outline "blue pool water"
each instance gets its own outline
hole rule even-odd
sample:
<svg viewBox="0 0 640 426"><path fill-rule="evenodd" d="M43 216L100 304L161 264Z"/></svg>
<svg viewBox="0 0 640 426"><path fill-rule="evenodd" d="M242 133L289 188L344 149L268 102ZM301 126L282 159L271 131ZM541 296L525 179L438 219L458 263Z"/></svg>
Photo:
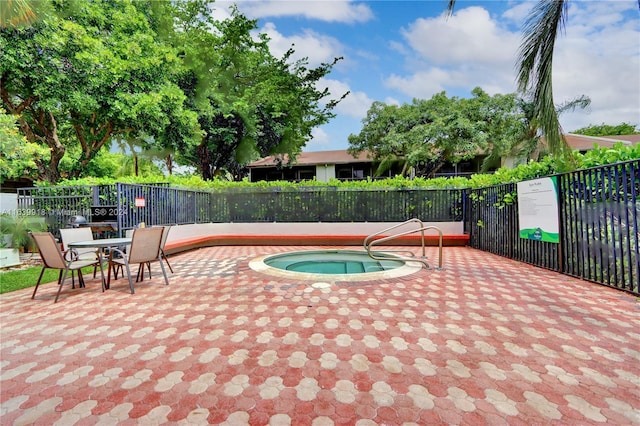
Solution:
<svg viewBox="0 0 640 426"><path fill-rule="evenodd" d="M270 256L264 260L265 264L271 267L287 271L308 273L327 274L356 274L385 271L394 269L403 266L405 262L398 260L373 260L365 251L345 250L318 250L316 251L310 251L287 253Z"/></svg>

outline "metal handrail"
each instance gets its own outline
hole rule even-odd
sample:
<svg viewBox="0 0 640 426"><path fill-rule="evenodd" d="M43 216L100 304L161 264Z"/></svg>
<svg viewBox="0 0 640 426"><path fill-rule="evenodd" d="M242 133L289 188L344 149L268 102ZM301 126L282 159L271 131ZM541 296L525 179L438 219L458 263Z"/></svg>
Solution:
<svg viewBox="0 0 640 426"><path fill-rule="evenodd" d="M426 230L435 229L439 235L439 250L438 269L442 269L442 252L443 234L440 228L436 226L425 226L421 220L416 218L412 218L402 223L393 226L370 235L366 237L363 243L365 249L371 258L377 260L384 260L397 259L411 261L418 261L422 263L430 270L430 266L426 259L424 232ZM416 258L414 252L407 250L389 250L386 252L392 252L409 253L408 257L396 256L390 256L384 257L384 252L371 252L371 246L378 245L393 240L400 237L413 234L418 232L422 233L421 234L422 258ZM372 239L391 230L401 227L410 223L417 223L421 226L417 229L403 232L380 238L372 241Z"/></svg>

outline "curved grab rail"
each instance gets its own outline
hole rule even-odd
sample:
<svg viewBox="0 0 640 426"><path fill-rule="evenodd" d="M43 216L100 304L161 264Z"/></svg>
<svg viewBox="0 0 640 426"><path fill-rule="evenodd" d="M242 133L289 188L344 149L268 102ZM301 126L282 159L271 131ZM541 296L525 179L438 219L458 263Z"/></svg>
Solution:
<svg viewBox="0 0 640 426"><path fill-rule="evenodd" d="M372 252L371 247L375 245L379 245L386 242L391 241L399 237L413 234L417 232L421 232L422 258L417 259L412 251L396 250L393 252L402 252L409 253L410 257L400 257L403 260L422 262L428 269L430 266L426 260L424 237L424 231L434 229L439 233L439 248L438 269L442 269L442 257L443 235L441 229L436 226L425 226L421 220L414 218L386 229L370 235L365 238L363 245L370 257L376 260L386 260L393 259L390 257L385 257L378 252ZM374 238L382 234L412 222L416 222L420 224L420 228L416 229L394 234L371 241ZM397 259L398 257L392 257Z"/></svg>
<svg viewBox="0 0 640 426"><path fill-rule="evenodd" d="M408 220L377 232L370 235L366 237L363 243L364 248L368 250L369 242L372 239L387 232L392 230L414 222L419 223L420 227L418 228L424 228L424 224L419 218L413 218ZM422 257L425 257L424 233L422 233L422 241L421 239L422 247ZM411 256L415 256L413 252L405 251L401 251L411 253Z"/></svg>

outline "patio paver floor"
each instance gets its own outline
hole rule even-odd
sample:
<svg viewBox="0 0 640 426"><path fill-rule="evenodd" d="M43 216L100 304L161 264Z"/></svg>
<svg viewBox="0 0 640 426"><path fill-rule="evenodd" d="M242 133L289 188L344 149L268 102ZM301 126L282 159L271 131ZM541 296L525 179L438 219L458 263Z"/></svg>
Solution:
<svg viewBox="0 0 640 426"><path fill-rule="evenodd" d="M57 304L53 304L56 284L41 285L35 300L30 300L31 288L0 296L0 424L113 425L117 424L338 425L463 424L467 425L640 424L640 304L632 295L465 247L444 248L444 271L426 270L401 278L355 283L330 282L329 286L312 286L312 282L279 279L250 270L248 261L265 254L319 247L236 246L207 248L169 256L175 272L166 287L155 265L153 279L136 284L136 295L129 295L126 279L114 282L111 289L102 294L97 280L87 279L87 289L65 288ZM435 263L437 248L428 247L429 258Z"/></svg>

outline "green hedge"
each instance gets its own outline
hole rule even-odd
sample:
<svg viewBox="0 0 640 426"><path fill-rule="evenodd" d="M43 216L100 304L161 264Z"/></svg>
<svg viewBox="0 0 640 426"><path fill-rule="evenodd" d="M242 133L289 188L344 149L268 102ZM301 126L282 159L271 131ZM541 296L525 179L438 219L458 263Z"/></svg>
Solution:
<svg viewBox="0 0 640 426"><path fill-rule="evenodd" d="M431 188L435 189L456 188L479 188L536 178L577 169L582 169L636 159L640 159L640 144L633 146L616 143L613 148L602 148L596 146L585 154L575 153L573 162L548 156L540 161L518 166L512 169L503 167L492 174L477 174L470 177L443 177L431 179L417 178L413 179L398 177L379 180L345 181L333 180L326 182L321 182L314 180L298 182L281 181L259 182L252 183L247 180L239 182L223 180L204 181L198 176L149 176L121 178L87 178L61 181L57 184L63 186L88 185L105 185L117 182L145 184L156 183L160 181L169 183L173 187L209 190L237 188L255 189L260 188L317 187L321 186L358 189L387 188L391 189L414 188Z"/></svg>

